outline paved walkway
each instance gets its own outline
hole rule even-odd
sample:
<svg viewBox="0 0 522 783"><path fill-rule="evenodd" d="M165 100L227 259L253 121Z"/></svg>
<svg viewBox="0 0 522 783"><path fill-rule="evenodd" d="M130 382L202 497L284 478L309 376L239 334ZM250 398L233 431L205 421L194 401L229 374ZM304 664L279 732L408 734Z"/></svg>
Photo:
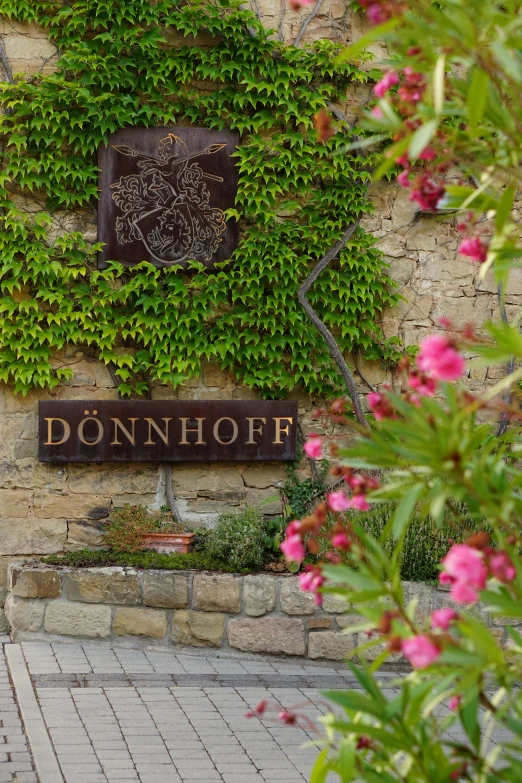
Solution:
<svg viewBox="0 0 522 783"><path fill-rule="evenodd" d="M226 783L301 783L306 782L317 751L313 747L301 748L315 736L309 727L283 726L272 716L247 720L244 715L265 698L279 711L296 706L313 720L327 710L318 692L321 688L347 688L353 682L345 667L271 662L206 655L115 649L96 645L29 644L5 644L0 681L5 694L0 704L6 741L5 752L0 757L0 781L39 781L43 783L182 783L222 781ZM12 676L33 756L25 739L17 706L11 693L5 656Z"/></svg>
<svg viewBox="0 0 522 783"><path fill-rule="evenodd" d="M282 726L273 714L247 720L244 715L262 700L270 701L276 711L297 707L313 721L328 710L319 693L320 689L356 687L352 674L343 666L229 658L220 653L183 654L104 647L92 644L3 643L0 636L0 783L191 783L302 783L307 780L317 752L309 743L315 736L310 725ZM382 680L397 678L397 672L382 673ZM451 732L452 739L464 739L457 728ZM395 692L391 686L386 692L391 696Z"/></svg>

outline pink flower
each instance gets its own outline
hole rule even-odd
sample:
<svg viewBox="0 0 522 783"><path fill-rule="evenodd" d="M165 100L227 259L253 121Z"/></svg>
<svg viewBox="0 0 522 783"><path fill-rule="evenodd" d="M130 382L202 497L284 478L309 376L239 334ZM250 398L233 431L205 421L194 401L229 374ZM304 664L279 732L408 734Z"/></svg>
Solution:
<svg viewBox="0 0 522 783"><path fill-rule="evenodd" d="M312 0L290 0L290 6L292 10L298 10L302 7L304 7L309 5L314 1Z"/></svg>
<svg viewBox="0 0 522 783"><path fill-rule="evenodd" d="M320 459L322 456L322 438L315 436L311 436L306 442L304 446L304 450L308 457L312 459Z"/></svg>
<svg viewBox="0 0 522 783"><path fill-rule="evenodd" d="M293 521L289 523L286 529L285 533L286 537L289 537L294 535L299 532L301 528L301 524L299 520L293 520Z"/></svg>
<svg viewBox="0 0 522 783"><path fill-rule="evenodd" d="M429 374L433 379L441 381L453 381L457 379L461 376L465 366L464 359L457 351L449 338L442 335L431 335L422 341L416 361L420 370Z"/></svg>
<svg viewBox="0 0 522 783"><path fill-rule="evenodd" d="M466 237L462 239L458 248L458 252L463 255L468 256L473 261L480 263L484 263L486 260L488 252L488 246L482 242L480 238L475 236L476 237Z"/></svg>
<svg viewBox="0 0 522 783"><path fill-rule="evenodd" d="M435 379L424 374L413 371L408 377L408 385L417 392L420 396L432 396L435 394L437 386Z"/></svg>
<svg viewBox="0 0 522 783"><path fill-rule="evenodd" d="M312 566L308 566L305 572L301 573L298 578L299 578L300 587L302 591L311 592L315 595L315 602L318 606L322 605L323 597L318 591L323 584L325 580L320 571L319 568Z"/></svg>
<svg viewBox="0 0 522 783"><path fill-rule="evenodd" d="M391 70L384 74L384 75L380 81L376 83L373 89L373 93L378 97L383 98L387 92L391 89L392 86L398 84L399 80L398 76L395 71Z"/></svg>
<svg viewBox="0 0 522 783"><path fill-rule="evenodd" d="M297 533L288 537L280 544L280 548L288 561L294 561L299 562L304 559L306 552L300 536Z"/></svg>
<svg viewBox="0 0 522 783"><path fill-rule="evenodd" d="M377 25L381 24L385 22L389 19L391 15L387 8L386 8L378 2L373 2L367 6L366 12L369 22L373 25Z"/></svg>
<svg viewBox="0 0 522 783"><path fill-rule="evenodd" d="M444 631L447 631L452 621L456 619L458 615L454 610L448 607L447 607L433 611L431 618L431 625L432 629L438 628Z"/></svg>
<svg viewBox="0 0 522 783"><path fill-rule="evenodd" d="M409 182L410 175L410 171L407 169L405 169L397 175L397 182L403 187L409 187L410 181Z"/></svg>
<svg viewBox="0 0 522 783"><path fill-rule="evenodd" d="M422 151L419 156L419 159L428 161L432 160L436 158L436 152L433 147L427 146Z"/></svg>
<svg viewBox="0 0 522 783"><path fill-rule="evenodd" d="M402 651L412 666L416 669L422 669L426 668L436 661L440 657L441 651L433 643L427 635L420 635L406 639L402 643Z"/></svg>
<svg viewBox="0 0 522 783"><path fill-rule="evenodd" d="M417 201L422 210L436 210L438 203L445 193L445 188L441 185L435 182L427 175L420 175L415 182L415 186L410 195L410 201Z"/></svg>
<svg viewBox="0 0 522 783"><path fill-rule="evenodd" d="M382 110L378 105L371 110L371 115L377 119L382 119L384 115L383 114Z"/></svg>
<svg viewBox="0 0 522 783"><path fill-rule="evenodd" d="M332 511L341 512L346 510L351 507L348 499L344 492L341 490L335 492L329 493L327 497L327 501L329 506Z"/></svg>
<svg viewBox="0 0 522 783"><path fill-rule="evenodd" d="M394 418L394 410L387 396L377 392L370 392L367 396L367 403L376 420L381 420L387 418Z"/></svg>
<svg viewBox="0 0 522 783"><path fill-rule="evenodd" d="M477 591L485 588L487 577L487 569L480 551L465 544L454 544L442 562L444 570L439 577L439 581L443 584L451 584L451 594L456 603L470 604L475 602L479 596Z"/></svg>
<svg viewBox="0 0 522 783"><path fill-rule="evenodd" d="M349 551L351 547L351 542L346 533L342 532L335 534L332 538L332 546L343 551Z"/></svg>
<svg viewBox="0 0 522 783"><path fill-rule="evenodd" d="M516 575L516 570L512 562L507 553L503 551L491 553L488 562L488 564L493 576L501 582L506 583L512 581Z"/></svg>
<svg viewBox="0 0 522 783"><path fill-rule="evenodd" d="M368 502L367 502L364 494L354 494L349 501L349 507L361 511L367 511L371 508Z"/></svg>
<svg viewBox="0 0 522 783"><path fill-rule="evenodd" d="M457 695L450 698L449 703L448 705L450 710L455 711L459 709L462 700L462 696L461 695Z"/></svg>

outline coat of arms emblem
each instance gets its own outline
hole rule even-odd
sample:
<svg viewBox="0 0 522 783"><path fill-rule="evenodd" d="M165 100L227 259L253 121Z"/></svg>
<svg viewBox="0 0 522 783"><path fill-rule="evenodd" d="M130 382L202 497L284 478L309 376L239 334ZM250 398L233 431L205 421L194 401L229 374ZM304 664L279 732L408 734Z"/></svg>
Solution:
<svg viewBox="0 0 522 783"><path fill-rule="evenodd" d="M112 136L107 147L100 151L100 180L102 195L99 223L99 238L106 243L100 263L103 268L108 260L118 260L128 265L147 259L157 266L186 265L191 260L198 260L211 267L216 261L226 259L237 244L237 227L225 218L225 210L233 204L238 179L230 157L238 137L229 131L219 132L189 128L164 128L142 129L133 128L120 131Z"/></svg>

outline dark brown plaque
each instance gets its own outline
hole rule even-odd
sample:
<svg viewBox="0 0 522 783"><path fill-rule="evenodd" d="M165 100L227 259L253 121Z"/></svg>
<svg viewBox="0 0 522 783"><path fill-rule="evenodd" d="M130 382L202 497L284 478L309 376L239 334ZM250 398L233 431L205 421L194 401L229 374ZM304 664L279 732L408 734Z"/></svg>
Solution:
<svg viewBox="0 0 522 783"><path fill-rule="evenodd" d="M98 240L105 243L98 259L98 268L106 268L108 260L116 260L128 266L147 260L159 267L178 265L186 267L189 260L197 260L212 268L215 263L228 259L239 242L238 224L233 220L225 220L224 211L234 206L237 187L237 172L231 155L239 142L239 133L229 130L215 131L203 128L185 127L138 128L129 127L110 135L108 146L100 146L98 157L100 198L98 212Z"/></svg>
<svg viewBox="0 0 522 783"><path fill-rule="evenodd" d="M39 406L39 460L43 462L104 462L127 461L167 462L188 461L285 461L296 459L297 402L291 401L40 401Z"/></svg>

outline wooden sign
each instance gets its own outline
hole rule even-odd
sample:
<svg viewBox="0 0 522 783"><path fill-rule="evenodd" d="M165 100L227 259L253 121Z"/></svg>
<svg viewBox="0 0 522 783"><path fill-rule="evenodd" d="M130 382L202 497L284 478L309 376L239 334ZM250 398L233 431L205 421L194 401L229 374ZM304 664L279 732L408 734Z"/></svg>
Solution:
<svg viewBox="0 0 522 783"><path fill-rule="evenodd" d="M209 267L230 257L239 240L238 226L234 220L225 220L224 211L234 206L237 187L237 172L231 155L239 142L239 133L230 130L216 131L202 128L184 127L139 128L130 127L118 131L110 136L108 146L100 146L98 157L100 198L98 212L98 240L105 243L98 259L98 268L106 268L108 260L116 260L128 266L147 260L159 267L178 265L186 267L189 260L199 260Z"/></svg>
<svg viewBox="0 0 522 783"><path fill-rule="evenodd" d="M39 460L43 462L104 462L137 461L143 462L212 461L287 461L296 459L297 405L296 401L83 401L39 401Z"/></svg>

